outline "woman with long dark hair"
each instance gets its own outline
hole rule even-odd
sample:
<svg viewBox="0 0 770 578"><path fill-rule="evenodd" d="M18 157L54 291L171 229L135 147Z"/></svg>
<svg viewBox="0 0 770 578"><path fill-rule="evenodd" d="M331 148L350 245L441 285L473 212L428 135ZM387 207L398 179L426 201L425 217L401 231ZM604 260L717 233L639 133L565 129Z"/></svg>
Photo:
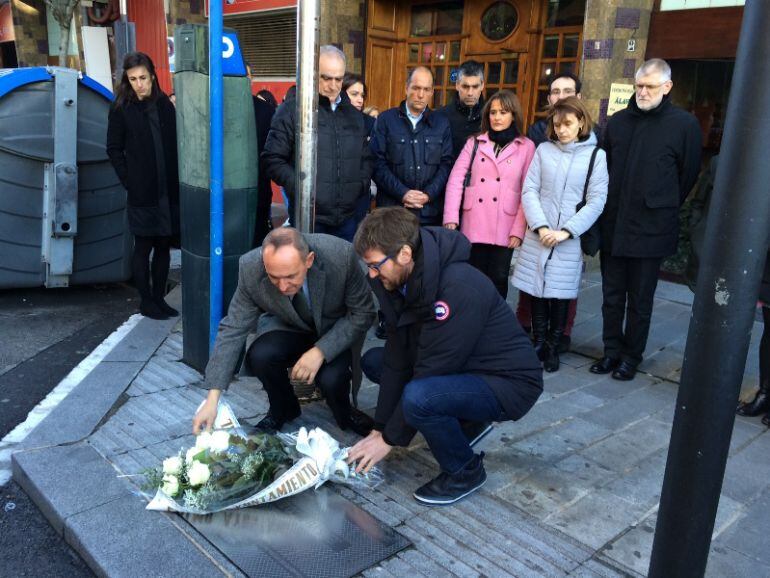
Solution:
<svg viewBox="0 0 770 578"><path fill-rule="evenodd" d="M501 90L493 95L482 108L481 134L469 137L451 171L446 189L443 220L445 228L461 230L472 244L469 262L490 278L503 298L507 298L509 270L514 249L520 245L524 237L526 222L521 202L521 193L527 171L535 152L534 142L522 135L523 114L518 98L511 90Z"/></svg>
<svg viewBox="0 0 770 578"><path fill-rule="evenodd" d="M164 301L170 262L170 250L173 238L179 236L179 190L175 109L168 97L160 89L152 61L146 54L135 52L126 55L123 64L123 72L109 115L107 138L107 153L116 172L127 192L127 210L129 231L134 235L134 250L132 260L133 279L141 298L140 313L154 319L166 319L179 313Z"/></svg>

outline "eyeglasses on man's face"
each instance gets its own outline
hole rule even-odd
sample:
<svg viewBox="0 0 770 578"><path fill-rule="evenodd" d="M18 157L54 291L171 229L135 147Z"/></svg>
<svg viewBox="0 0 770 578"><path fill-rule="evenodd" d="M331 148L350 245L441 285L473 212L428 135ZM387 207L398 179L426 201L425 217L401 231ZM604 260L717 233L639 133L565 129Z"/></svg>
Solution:
<svg viewBox="0 0 770 578"><path fill-rule="evenodd" d="M641 93L645 89L649 92L653 92L663 86L667 82L663 82L658 84L647 84L637 83L634 85L636 91Z"/></svg>
<svg viewBox="0 0 770 578"><path fill-rule="evenodd" d="M381 267L393 256L385 256L382 260L377 263L367 263L366 265L369 270L375 272L379 275Z"/></svg>

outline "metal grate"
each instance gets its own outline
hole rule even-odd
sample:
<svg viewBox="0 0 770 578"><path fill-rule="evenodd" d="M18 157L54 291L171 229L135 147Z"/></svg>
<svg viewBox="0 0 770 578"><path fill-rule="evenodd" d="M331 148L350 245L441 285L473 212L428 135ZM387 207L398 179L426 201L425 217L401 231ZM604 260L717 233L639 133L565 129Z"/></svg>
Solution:
<svg viewBox="0 0 770 578"><path fill-rule="evenodd" d="M285 12L229 17L225 18L224 25L237 31L244 58L251 65L253 76L296 76L296 54L297 48L296 35L297 29L296 10Z"/></svg>
<svg viewBox="0 0 770 578"><path fill-rule="evenodd" d="M273 503L240 510L232 510L207 516L182 516L250 578L277 578L294 577L317 578L348 578L356 575L399 552L410 545L410 541L396 531L380 522L351 502L326 488L311 490Z"/></svg>

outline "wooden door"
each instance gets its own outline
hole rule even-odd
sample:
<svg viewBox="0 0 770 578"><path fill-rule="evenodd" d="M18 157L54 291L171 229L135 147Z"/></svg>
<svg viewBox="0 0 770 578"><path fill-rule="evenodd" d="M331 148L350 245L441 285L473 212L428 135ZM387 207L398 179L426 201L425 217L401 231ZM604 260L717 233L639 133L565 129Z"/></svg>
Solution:
<svg viewBox="0 0 770 578"><path fill-rule="evenodd" d="M383 111L393 106L404 98L404 91L397 88L404 86L406 75L403 65L403 41L399 41L398 36L399 21L401 17L397 0L368 0L367 25L367 42L365 76L368 91L366 104L375 106Z"/></svg>
<svg viewBox="0 0 770 578"><path fill-rule="evenodd" d="M464 27L468 34L464 49L463 60L472 59L485 63L485 97L489 98L493 94L502 89L512 90L519 97L522 107L525 126L533 104L533 76L535 59L538 43L538 30L544 3L539 0L482 0L466 3Z"/></svg>

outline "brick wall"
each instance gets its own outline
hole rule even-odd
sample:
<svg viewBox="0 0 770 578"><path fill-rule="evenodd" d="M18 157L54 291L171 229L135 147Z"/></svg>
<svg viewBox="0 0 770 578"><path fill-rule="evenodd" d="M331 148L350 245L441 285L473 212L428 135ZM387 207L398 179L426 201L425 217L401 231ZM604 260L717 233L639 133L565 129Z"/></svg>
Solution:
<svg viewBox="0 0 770 578"><path fill-rule="evenodd" d="M319 40L321 44L333 44L344 51L347 59L347 71L361 73L363 65L363 57L365 45L364 37L365 23L364 19L365 5L365 0L321 0L321 15Z"/></svg>
<svg viewBox="0 0 770 578"><path fill-rule="evenodd" d="M651 11L655 0L588 0L586 8L586 16L584 28L584 60L582 69L583 85L582 94L590 112L603 125L606 121L606 115L609 92L612 83L632 84L634 71L643 63L647 44ZM631 52L627 50L629 39L635 39L635 50Z"/></svg>
<svg viewBox="0 0 770 578"><path fill-rule="evenodd" d="M46 11L44 0L25 0L23 7L18 6L17 0L12 0L11 5L14 25L16 50L19 67L58 65L58 47L54 47L55 56L48 56L49 50ZM68 56L68 66L75 69L80 69L80 64L83 60L83 49L82 36L80 30L82 22L79 11L77 9L74 15L79 56Z"/></svg>

